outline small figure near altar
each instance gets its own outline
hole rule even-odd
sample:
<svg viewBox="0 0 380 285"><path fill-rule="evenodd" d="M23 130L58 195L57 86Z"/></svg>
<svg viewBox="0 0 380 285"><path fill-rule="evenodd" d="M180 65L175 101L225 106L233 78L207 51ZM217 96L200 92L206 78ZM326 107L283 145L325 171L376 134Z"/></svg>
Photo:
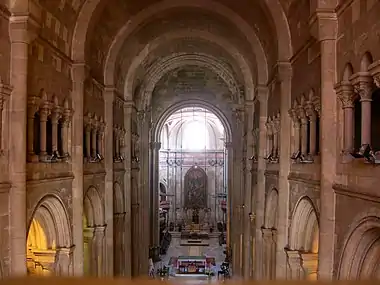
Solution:
<svg viewBox="0 0 380 285"><path fill-rule="evenodd" d="M192 223L195 224L199 224L199 214L197 209L194 209L192 216Z"/></svg>

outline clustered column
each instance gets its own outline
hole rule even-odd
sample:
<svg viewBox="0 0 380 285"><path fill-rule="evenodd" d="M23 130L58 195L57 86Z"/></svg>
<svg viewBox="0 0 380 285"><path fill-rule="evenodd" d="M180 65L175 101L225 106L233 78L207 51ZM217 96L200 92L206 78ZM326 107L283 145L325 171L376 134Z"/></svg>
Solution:
<svg viewBox="0 0 380 285"><path fill-rule="evenodd" d="M277 233L275 229L262 228L262 232L263 240L264 245L262 249L263 251L263 260L264 264L263 267L264 275L263 277L268 280L272 280L275 279L276 261L276 235Z"/></svg>
<svg viewBox="0 0 380 285"><path fill-rule="evenodd" d="M267 159L268 157L270 163L277 163L280 161L278 160L280 153L279 149L280 137L280 113L272 117L269 117L266 124L267 132Z"/></svg>
<svg viewBox="0 0 380 285"><path fill-rule="evenodd" d="M121 153L121 149L124 145L124 137L126 132L124 129L117 125L115 125L114 128L114 161L116 162L120 162L124 160L124 158Z"/></svg>

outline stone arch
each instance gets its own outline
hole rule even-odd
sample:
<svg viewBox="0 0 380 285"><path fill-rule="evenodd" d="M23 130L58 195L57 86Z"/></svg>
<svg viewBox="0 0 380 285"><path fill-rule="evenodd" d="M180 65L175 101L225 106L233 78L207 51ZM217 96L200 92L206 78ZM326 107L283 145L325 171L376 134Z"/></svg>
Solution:
<svg viewBox="0 0 380 285"><path fill-rule="evenodd" d="M373 58L371 53L367 51L368 52L365 52L361 59L360 64L360 72L368 72L368 68L373 62Z"/></svg>
<svg viewBox="0 0 380 285"><path fill-rule="evenodd" d="M194 37L212 42L225 49L238 64L242 72L245 83L245 92L248 100L252 100L254 85L253 81L254 77L253 72L246 61L240 54L238 50L226 40L209 32L198 30L181 29L168 32L168 33L161 35L145 46L138 56L134 59L128 70L125 82L125 95L134 93L132 89L133 85L134 74L138 66L141 64L151 51L158 47L163 42L184 37ZM114 75L116 56L112 56L112 45L106 61L104 75L105 85L114 86ZM268 80L268 76L267 61L261 46L261 56L256 58L256 63L260 68L257 72L258 82L262 84L266 84Z"/></svg>
<svg viewBox="0 0 380 285"><path fill-rule="evenodd" d="M104 206L100 195L98 191L95 187L91 186L87 191L84 197L84 213L89 227L99 226L103 226L105 224L104 213Z"/></svg>
<svg viewBox="0 0 380 285"><path fill-rule="evenodd" d="M204 54L175 54L158 60L145 77L143 85L140 92L140 98L144 98L145 100L141 102L141 108L143 109L148 106L150 106L152 93L156 85L165 74L177 68L188 65L195 65L207 68L219 75L224 81L229 88L231 94L238 97L237 100L241 99L240 96L240 91L238 85L235 80L233 75L228 70L228 69L215 58ZM131 84L126 84L124 93L132 95ZM128 101L136 98L126 98Z"/></svg>
<svg viewBox="0 0 380 285"><path fill-rule="evenodd" d="M232 132L231 123L223 112L217 107L205 101L199 100L182 100L182 101L171 105L162 113L154 124L152 130L152 141L159 142L161 138L160 135L165 123L170 116L175 112L181 109L188 107L198 107L203 108L213 113L219 119L223 126L226 138L226 142L232 142Z"/></svg>
<svg viewBox="0 0 380 285"><path fill-rule="evenodd" d="M342 75L342 80L346 82L349 82L350 77L353 75L354 71L353 67L351 63L347 63L344 68Z"/></svg>
<svg viewBox="0 0 380 285"><path fill-rule="evenodd" d="M71 233L70 224L67 211L63 203L60 198L54 195L47 195L41 199L36 206L29 220L28 228L29 230L34 220L38 221L45 233L47 240L47 244L49 248L57 247L62 248L67 248L71 247L71 239L72 241Z"/></svg>
<svg viewBox="0 0 380 285"><path fill-rule="evenodd" d="M314 252L318 246L318 240L319 227L318 220L315 208L311 200L306 196L299 199L294 209L291 222L289 243L290 249L295 250L301 250L307 252Z"/></svg>
<svg viewBox="0 0 380 285"><path fill-rule="evenodd" d="M266 201L265 210L265 219L264 224L265 228L268 228L277 229L278 215L278 192L276 188L272 188L270 192L268 193Z"/></svg>
<svg viewBox="0 0 380 285"><path fill-rule="evenodd" d="M133 19L133 21L129 21L119 32L112 46L117 42L118 48L111 54L116 58L124 39L142 22L158 11L180 6L203 6L201 7L218 13L234 22L237 27L246 35L252 46L257 56L264 56L260 51L260 43L256 35L248 24L233 12L222 5L214 1L191 0L183 1L168 0L151 6ZM278 40L278 60L287 62L293 54L292 47L290 30L286 16L279 0L263 0L263 4L268 10L275 25L276 33ZM85 62L85 58L84 54L88 28L93 14L96 8L101 2L101 0L87 0L82 6L74 29L72 41L72 58L74 62Z"/></svg>
<svg viewBox="0 0 380 285"><path fill-rule="evenodd" d="M120 185L118 182L115 182L114 185L114 195L113 199L114 203L113 209L114 207L114 213L123 213L125 212L124 201L124 194Z"/></svg>
<svg viewBox="0 0 380 285"><path fill-rule="evenodd" d="M338 271L338 279L345 280L370 279L379 279L380 277L379 255L380 247L380 210L373 208L363 213L362 213L355 218L349 232L345 238L341 252Z"/></svg>

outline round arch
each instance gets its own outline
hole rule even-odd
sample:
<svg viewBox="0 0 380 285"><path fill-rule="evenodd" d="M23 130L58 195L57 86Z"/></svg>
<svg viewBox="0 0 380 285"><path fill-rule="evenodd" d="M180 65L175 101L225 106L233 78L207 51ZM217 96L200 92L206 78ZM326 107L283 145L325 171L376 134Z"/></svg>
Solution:
<svg viewBox="0 0 380 285"><path fill-rule="evenodd" d="M307 252L311 252L315 251L314 247L318 248L318 241L319 225L317 216L315 208L311 200L306 196L299 198L292 216L290 231L290 249L295 250L302 250Z"/></svg>
<svg viewBox="0 0 380 285"><path fill-rule="evenodd" d="M174 113L179 110L188 107L198 107L203 108L216 115L215 116L219 119L223 126L225 133L226 138L226 142L232 142L232 131L230 122L222 111L208 102L200 100L183 100L183 101L173 104L166 109L160 116L154 124L152 130L152 141L159 142L161 138L160 134L163 127L168 118Z"/></svg>
<svg viewBox="0 0 380 285"><path fill-rule="evenodd" d="M67 211L63 203L60 198L54 195L45 195L37 204L29 220L28 227L29 231L33 225L33 221L35 221L41 226L45 236L46 236L46 245L50 248L56 247L61 248L67 248L71 247L71 239L72 241L71 233L70 224Z"/></svg>
<svg viewBox="0 0 380 285"><path fill-rule="evenodd" d="M104 208L100 195L98 191L95 187L91 186L87 191L84 197L84 213L86 217L87 225L87 226L91 227L98 226L103 226L105 223L104 212Z"/></svg>
<svg viewBox="0 0 380 285"><path fill-rule="evenodd" d="M233 75L229 73L225 66L221 64L218 60L210 56L203 54L176 54L163 58L154 64L146 76L140 92L140 98L145 98L145 100L141 102L141 108L143 109L150 105L151 96L156 85L165 74L177 68L188 65L195 65L207 68L219 75L224 81L229 88L230 92L235 96L238 96L238 101L240 93L238 85L235 80ZM125 82L124 93L133 96L131 84ZM127 97L126 100L131 100L135 98Z"/></svg>
<svg viewBox="0 0 380 285"><path fill-rule="evenodd" d="M354 219L353 227L349 232L345 239L341 252L338 271L338 279L343 280L374 279L379 279L380 275L380 258L378 254L380 250L380 211L377 209L371 209Z"/></svg>
<svg viewBox="0 0 380 285"><path fill-rule="evenodd" d="M176 7L184 7L188 6L197 7L201 6L204 9L215 12L226 18L231 20L242 33L245 34L257 56L264 56L260 52L260 42L257 36L248 24L231 10L221 4L214 1L190 0L184 0L180 2L175 0L167 0L151 6L140 13L125 25L119 32L112 45L117 45L112 53L115 58L120 50L120 49L125 38L137 27L143 22L155 13ZM292 55L292 47L290 30L286 16L279 0L262 0L263 4L268 10L274 23L278 40L278 59L281 61L288 61ZM93 14L96 9L102 0L87 0L82 6L74 29L72 41L72 58L74 62L85 62L85 48L88 28Z"/></svg>
<svg viewBox="0 0 380 285"><path fill-rule="evenodd" d="M118 182L115 182L114 185L114 191L113 195L114 201L114 213L123 213L125 212L124 201L124 194L120 185Z"/></svg>
<svg viewBox="0 0 380 285"><path fill-rule="evenodd" d="M276 188L272 188L272 189L267 196L265 208L265 220L264 224L265 228L270 228L275 229L277 228L278 216L278 192Z"/></svg>
<svg viewBox="0 0 380 285"><path fill-rule="evenodd" d="M182 29L177 29L164 34L163 34L154 39L148 44L144 48L133 61L128 70L125 82L126 89L126 94L132 94L132 90L134 74L140 64L144 61L148 54L158 47L163 43L168 41L185 37L191 37L209 41L216 44L225 50L238 63L244 78L246 96L251 97L253 96L254 86L253 79L255 75L244 58L236 48L227 40L206 31ZM105 65L104 76L105 86L114 86L114 76L116 57L114 55L113 47L112 45L107 57ZM257 72L257 76L259 84L266 84L268 80L268 71L266 58L260 44L261 51L257 51L261 56L256 57L256 65L261 68ZM215 59L213 59L214 62L219 62ZM253 100L253 98L248 98L246 99ZM222 70L225 69L222 65Z"/></svg>

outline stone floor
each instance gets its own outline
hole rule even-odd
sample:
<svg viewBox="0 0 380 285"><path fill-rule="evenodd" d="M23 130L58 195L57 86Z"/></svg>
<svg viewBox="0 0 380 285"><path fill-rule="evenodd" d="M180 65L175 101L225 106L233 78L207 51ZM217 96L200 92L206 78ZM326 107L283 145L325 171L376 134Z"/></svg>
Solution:
<svg viewBox="0 0 380 285"><path fill-rule="evenodd" d="M219 270L220 264L224 261L225 257L223 253L224 247L220 246L218 238L211 238L208 240L209 246L180 246L181 241L180 238L173 237L169 248L166 255L161 256L162 261L155 264L155 269L165 266L169 265L170 258L173 257L194 255L198 256L203 255L209 257L214 257L216 262L216 270ZM198 276L196 277L172 277L168 280L175 282L175 283L179 282L182 284L200 284L213 283L217 281L216 276L209 281L206 276Z"/></svg>

